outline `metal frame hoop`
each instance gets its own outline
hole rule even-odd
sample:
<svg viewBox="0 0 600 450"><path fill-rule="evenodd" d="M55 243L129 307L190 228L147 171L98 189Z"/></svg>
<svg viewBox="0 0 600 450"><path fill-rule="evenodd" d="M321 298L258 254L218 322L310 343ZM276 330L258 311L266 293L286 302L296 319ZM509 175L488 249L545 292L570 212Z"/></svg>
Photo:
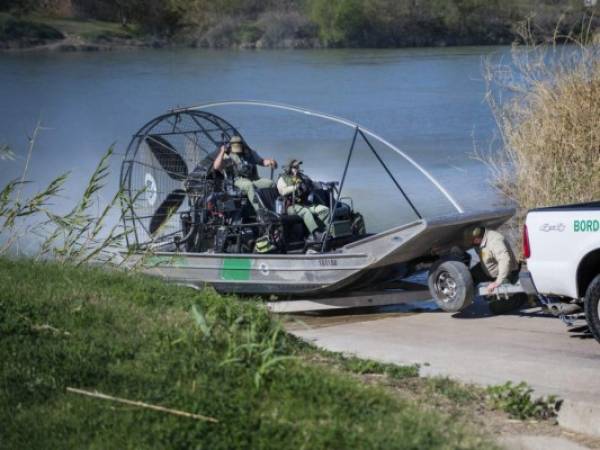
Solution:
<svg viewBox="0 0 600 450"><path fill-rule="evenodd" d="M328 114L296 106L280 103L250 100L234 100L230 101L226 101L207 103L186 108L174 109L173 112L180 111L185 111L204 110L210 108L225 106L257 106L276 109L280 109L329 120L354 129L359 131L364 137L368 136L378 141L398 154L402 157L426 177L442 194L456 210L460 214L464 214L464 209L429 171L428 171L407 154L391 143L372 131L359 125L359 124L343 118ZM414 205L409 201L414 210Z"/></svg>

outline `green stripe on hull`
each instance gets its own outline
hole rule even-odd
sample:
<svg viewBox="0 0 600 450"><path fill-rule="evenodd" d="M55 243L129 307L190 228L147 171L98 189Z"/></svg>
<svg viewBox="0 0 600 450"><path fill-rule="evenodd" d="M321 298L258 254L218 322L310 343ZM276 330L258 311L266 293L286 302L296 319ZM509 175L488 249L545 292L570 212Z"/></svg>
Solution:
<svg viewBox="0 0 600 450"><path fill-rule="evenodd" d="M250 280L252 261L250 258L223 258L223 264L221 274L221 279L231 281L246 281Z"/></svg>

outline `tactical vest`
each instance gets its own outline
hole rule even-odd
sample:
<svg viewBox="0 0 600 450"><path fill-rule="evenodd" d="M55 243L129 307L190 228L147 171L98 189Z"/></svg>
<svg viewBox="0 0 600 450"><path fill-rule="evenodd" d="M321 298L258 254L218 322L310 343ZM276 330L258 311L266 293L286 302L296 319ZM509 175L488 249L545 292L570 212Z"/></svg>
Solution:
<svg viewBox="0 0 600 450"><path fill-rule="evenodd" d="M243 153L241 155L233 153L230 153L229 157L231 162L229 169L234 178L242 177L243 178L247 178L251 180L258 178L257 172L256 165L248 161Z"/></svg>
<svg viewBox="0 0 600 450"><path fill-rule="evenodd" d="M291 186L297 184L299 180L299 178L286 173L283 173L280 175L286 184L286 186Z"/></svg>
<svg viewBox="0 0 600 450"><path fill-rule="evenodd" d="M286 187L293 186L298 184L302 181L299 177L293 176L287 173L282 173L280 176L286 184ZM293 203L298 202L302 200L293 193L286 195L288 201L286 203L286 207Z"/></svg>

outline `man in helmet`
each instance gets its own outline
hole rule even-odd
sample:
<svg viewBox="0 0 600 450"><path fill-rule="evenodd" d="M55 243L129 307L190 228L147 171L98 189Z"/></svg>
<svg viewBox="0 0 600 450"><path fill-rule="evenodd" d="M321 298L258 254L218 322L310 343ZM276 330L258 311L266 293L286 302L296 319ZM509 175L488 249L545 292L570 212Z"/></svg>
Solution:
<svg viewBox="0 0 600 450"><path fill-rule="evenodd" d="M472 230L472 242L479 257L480 261L471 271L475 283L487 281L492 281L487 287L487 293L490 294L505 281L514 283L518 280L519 266L514 254L501 233L482 227L477 227Z"/></svg>
<svg viewBox="0 0 600 450"><path fill-rule="evenodd" d="M257 164L266 167L277 168L277 162L273 159L262 158L253 150L246 146L240 136L232 136L228 145L222 145L219 150L213 163L213 170L225 172L226 175L234 179L234 185L244 192L245 192L256 212L260 206L256 198L254 188L268 188L274 186L273 181L269 179L258 177Z"/></svg>
<svg viewBox="0 0 600 450"><path fill-rule="evenodd" d="M306 198L311 188L312 182L308 177L301 172L300 166L303 162L296 159L290 159L284 167L284 171L279 177L277 183L277 187L279 194L285 198L287 207L287 213L300 216L309 232L309 242L318 242L322 240L323 236L319 230L324 224L328 223L330 211L325 205L308 205Z"/></svg>

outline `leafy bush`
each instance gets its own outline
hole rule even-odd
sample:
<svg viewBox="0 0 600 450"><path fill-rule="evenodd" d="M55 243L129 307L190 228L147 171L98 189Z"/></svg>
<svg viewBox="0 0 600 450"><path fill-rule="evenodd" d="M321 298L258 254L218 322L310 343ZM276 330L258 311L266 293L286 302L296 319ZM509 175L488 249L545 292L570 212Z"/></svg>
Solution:
<svg viewBox="0 0 600 450"><path fill-rule="evenodd" d="M276 47L290 45L290 40L305 41L303 45L317 45L319 39L324 46L387 47L437 45L498 44L509 43L519 36L515 31L521 22L529 19L532 27L539 31L543 39L553 36L558 21L560 33L581 29L581 19L590 9L592 17L600 17L600 5L586 9L582 0L570 0L563 2L552 0L327 0L121 0L74 0L65 5L61 0L54 2L36 0L18 0L18 11L52 14L59 4L61 10L73 9L80 18L114 21L125 25L134 24L147 33L167 37L179 42L196 43L213 46L249 46ZM13 9L7 3L0 0L0 9ZM593 29L597 29L599 20L594 18Z"/></svg>
<svg viewBox="0 0 600 450"><path fill-rule="evenodd" d="M424 0L419 2L390 0L308 0L309 17L319 26L319 35L325 44L341 46L367 46L386 47L446 44L451 45L508 43L520 36L515 31L519 24L529 18L533 27L539 30L542 36L552 36L554 28L549 30L546 23L550 17L559 22L561 31L580 29L584 8L582 2L558 3L550 1L542 2L511 0L449 0ZM593 28L597 28L596 20Z"/></svg>
<svg viewBox="0 0 600 450"><path fill-rule="evenodd" d="M208 29L209 30L199 38L199 45L214 48L224 48L233 46L239 44L239 35L240 21L232 18L226 18L221 20L215 25Z"/></svg>
<svg viewBox="0 0 600 450"><path fill-rule="evenodd" d="M309 4L311 20L318 24L319 30L319 35L325 45L334 46L346 44L349 38L346 33L350 31L355 34L360 33L359 27L363 22L364 18L360 9L360 0L333 0L329 1L319 0L311 0ZM349 15L353 9L362 15L351 22ZM353 29L344 29L348 27Z"/></svg>
<svg viewBox="0 0 600 450"><path fill-rule="evenodd" d="M511 416L520 420L533 419L546 419L556 415L557 400L555 396L541 397L535 399L532 397L533 389L524 382L515 385L510 382L500 385L487 387L488 398L493 408L507 412Z"/></svg>
<svg viewBox="0 0 600 450"><path fill-rule="evenodd" d="M293 40L309 40L317 36L316 26L303 15L295 11L289 12L267 12L262 14L257 21L257 26L261 28L263 32L260 38L261 46L269 48L278 47L286 44L286 41Z"/></svg>
<svg viewBox="0 0 600 450"><path fill-rule="evenodd" d="M344 37L344 42L349 45L354 46L364 42L369 33L370 21L366 15L364 2L361 0L339 0L337 7L333 25Z"/></svg>
<svg viewBox="0 0 600 450"><path fill-rule="evenodd" d="M245 24L241 25L239 29L236 32L238 38L241 43L254 43L260 39L263 34L263 30L255 24Z"/></svg>
<svg viewBox="0 0 600 450"><path fill-rule="evenodd" d="M9 16L0 21L0 41L23 41L34 44L52 40L59 40L64 38L64 35L58 30L48 25L28 20L20 19Z"/></svg>

